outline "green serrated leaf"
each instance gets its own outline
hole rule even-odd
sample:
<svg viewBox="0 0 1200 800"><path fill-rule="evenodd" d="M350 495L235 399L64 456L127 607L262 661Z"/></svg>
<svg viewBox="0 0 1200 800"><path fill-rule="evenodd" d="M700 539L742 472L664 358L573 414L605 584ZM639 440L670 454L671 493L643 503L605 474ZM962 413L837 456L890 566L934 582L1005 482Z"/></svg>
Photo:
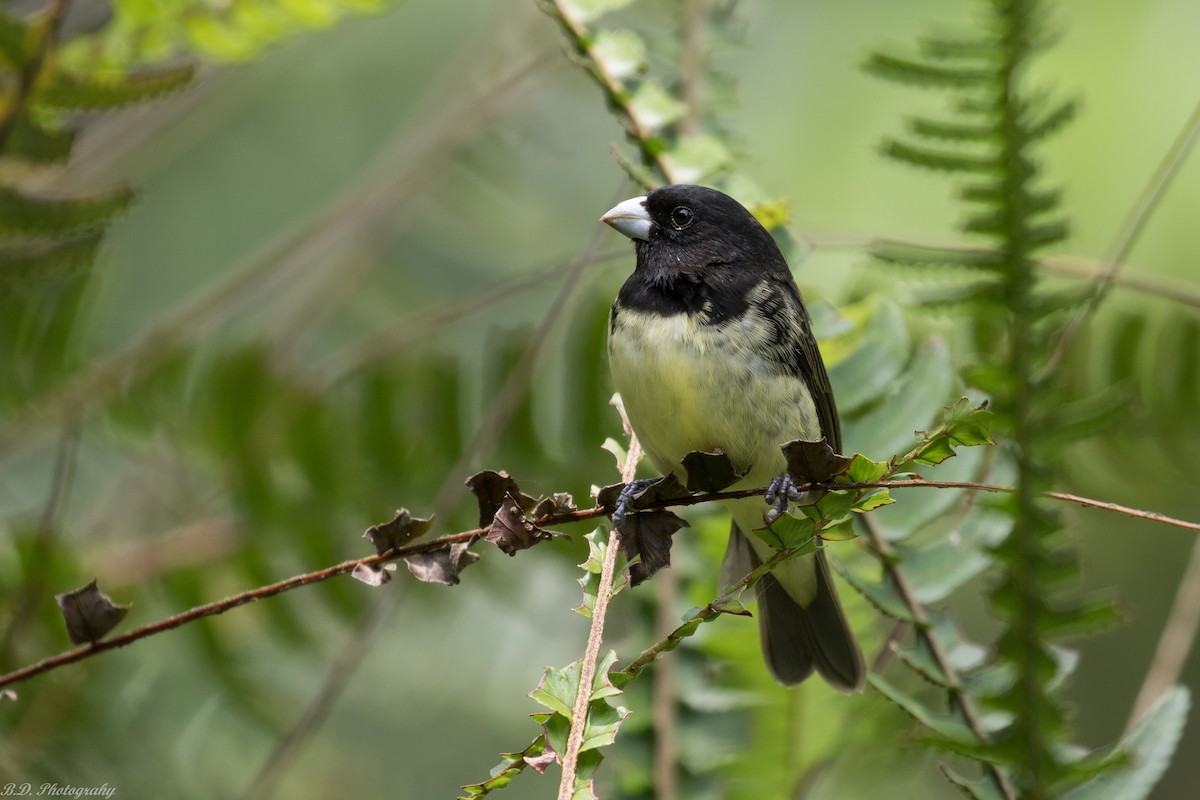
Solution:
<svg viewBox="0 0 1200 800"><path fill-rule="evenodd" d="M72 273L90 266L94 261L103 235L103 231L91 231L80 235L57 239L13 244L0 244L0 289L10 290L16 285L37 282L51 276Z"/></svg>
<svg viewBox="0 0 1200 800"><path fill-rule="evenodd" d="M985 85L994 80L994 70L975 67L957 67L940 64L929 64L883 54L873 54L864 66L867 71L880 77L920 87L944 87L959 88Z"/></svg>
<svg viewBox="0 0 1200 800"><path fill-rule="evenodd" d="M538 685L528 696L540 704L570 719L578 690L582 667L580 661L576 661L564 668L547 667ZM555 747L558 752L564 752Z"/></svg>
<svg viewBox="0 0 1200 800"><path fill-rule="evenodd" d="M812 520L798 518L789 513L782 515L763 531L753 532L774 547L781 548L801 548L812 544L815 534L815 526Z"/></svg>
<svg viewBox="0 0 1200 800"><path fill-rule="evenodd" d="M546 749L546 737L541 734L528 747L519 752L501 754L502 761L490 770L490 778L482 782L461 787L463 793L458 800L475 800L475 798L483 797L498 789L506 788L519 773L533 760L541 756ZM544 766L537 771L542 771Z"/></svg>
<svg viewBox="0 0 1200 800"><path fill-rule="evenodd" d="M609 674L613 665L617 661L617 656L614 650L610 650L601 661L597 663L593 681L593 687L589 700L594 701L621 694L621 689L614 685Z"/></svg>
<svg viewBox="0 0 1200 800"><path fill-rule="evenodd" d="M919 49L923 56L934 59L991 59L997 56L997 45L992 37L952 37L944 35L922 36L919 40Z"/></svg>
<svg viewBox="0 0 1200 800"><path fill-rule="evenodd" d="M830 491L823 494L812 507L802 507L808 517L813 518L809 513L809 508L813 508L819 515L819 519L824 521L828 524L835 524L848 520L854 505L855 493L848 491Z"/></svg>
<svg viewBox="0 0 1200 800"><path fill-rule="evenodd" d="M887 140L880 150L887 157L921 168L950 172L985 173L997 172L997 164L994 158L983 156L975 156L947 150L939 150L911 145L897 140Z"/></svg>
<svg viewBox="0 0 1200 800"><path fill-rule="evenodd" d="M127 208L133 198L133 192L127 189L119 189L87 196L56 198L35 196L10 187L0 189L0 233L19 235L46 235L70 233L82 233L99 227Z"/></svg>
<svg viewBox="0 0 1200 800"><path fill-rule="evenodd" d="M601 448L611 453L615 457L619 470L628 458L625 445L610 437L604 440Z"/></svg>
<svg viewBox="0 0 1200 800"><path fill-rule="evenodd" d="M880 481L889 471L890 467L887 461L875 461L860 454L855 454L852 459L848 470L838 478L838 482L859 483L870 483Z"/></svg>
<svg viewBox="0 0 1200 800"><path fill-rule="evenodd" d="M869 315L855 335L853 351L829 365L829 375L837 397L839 411L849 414L878 400L887 389L902 373L910 356L911 338L901 310L896 303L883 298L873 298L868 311Z"/></svg>
<svg viewBox="0 0 1200 800"><path fill-rule="evenodd" d="M882 694L896 704L914 719L939 737L951 742L973 745L977 743L977 739L968 727L955 716L946 713L933 710L877 674L870 674L868 678L869 683Z"/></svg>
<svg viewBox="0 0 1200 800"><path fill-rule="evenodd" d="M903 600L889 582L881 583L866 579L850 569L842 569L841 573L845 579L881 612L896 619L912 621L911 613Z"/></svg>
<svg viewBox="0 0 1200 800"><path fill-rule="evenodd" d="M599 750L594 749L580 752L577 763L576 776L571 800L597 800L593 785L595 773L602 761L602 756Z"/></svg>
<svg viewBox="0 0 1200 800"><path fill-rule="evenodd" d="M73 75L65 72L55 72L50 80L39 86L35 101L50 107L73 110L96 110L109 109L144 102L178 90L190 83L194 76L195 67L191 65L163 67L123 76L99 77Z"/></svg>
<svg viewBox="0 0 1200 800"><path fill-rule="evenodd" d="M939 339L930 338L919 347L894 381L887 386L884 394L877 397L867 413L843 422L843 440L848 448L858 450L869 449L873 452L899 452L912 446L914 429L923 421L934 422L936 412L950 399L956 378L948 347ZM841 383L834 382L835 394L840 397Z"/></svg>
<svg viewBox="0 0 1200 800"><path fill-rule="evenodd" d="M609 545L608 538L603 528L598 528L584 536L589 545L589 557L584 563L577 565L585 572L577 581L583 590L585 599L581 605L572 610L586 618L590 619L594 610L599 590L601 574ZM613 595L626 585L626 580L619 583L614 581Z"/></svg>
<svg viewBox="0 0 1200 800"><path fill-rule="evenodd" d="M1124 758L1125 763L1119 764L1085 784L1062 795L1062 800L1145 800L1168 767L1179 742L1190 708L1190 692L1186 687L1176 686L1164 695L1150 713L1141 720L1114 748L1113 758Z"/></svg>
<svg viewBox="0 0 1200 800"><path fill-rule="evenodd" d="M928 612L930 624L927 634L936 641L941 652L952 669L961 676L980 667L986 661L987 649L965 639L956 622L953 613L947 610L932 610ZM898 656L926 679L944 686L947 680L942 668L932 654L924 637L916 637L914 644L897 648Z"/></svg>
<svg viewBox="0 0 1200 800"><path fill-rule="evenodd" d="M1011 530L1012 522L1008 515L978 509L947 535L920 546L910 546L903 542L894 542L895 547L917 599L924 603L939 603L972 578L982 573L993 562L986 549L999 545Z"/></svg>
<svg viewBox="0 0 1200 800"><path fill-rule="evenodd" d="M848 519L823 527L817 534L819 538L825 541L846 541L854 539L858 536L851 519Z"/></svg>
<svg viewBox="0 0 1200 800"><path fill-rule="evenodd" d="M577 22L583 25L603 15L623 8L631 4L634 0L568 0L558 5Z"/></svg>
<svg viewBox="0 0 1200 800"><path fill-rule="evenodd" d="M990 777L983 777L972 779L965 778L954 771L943 763L940 767L943 774L949 782L959 789L971 800L1003 800L1003 796L998 789L994 780Z"/></svg>
<svg viewBox="0 0 1200 800"><path fill-rule="evenodd" d="M972 409L967 416L955 421L947 433L949 439L952 444L959 446L971 446L994 445L995 441L992 437L988 427L992 420L992 413L982 409Z"/></svg>
<svg viewBox="0 0 1200 800"><path fill-rule="evenodd" d="M963 123L954 123L917 117L912 117L907 120L908 127L913 134L921 137L939 140L962 142L985 142L998 137L994 127L987 125Z"/></svg>
<svg viewBox="0 0 1200 800"><path fill-rule="evenodd" d="M530 717L542 725L547 744L553 751L561 756L566 754L570 731L570 711L566 716L560 713L540 714L534 714Z"/></svg>
<svg viewBox="0 0 1200 800"><path fill-rule="evenodd" d="M628 30L599 30L593 39L591 51L593 56L610 75L622 81L644 70L646 66L646 45L638 35Z"/></svg>
<svg viewBox="0 0 1200 800"><path fill-rule="evenodd" d="M853 505L851 511L862 513L868 512L885 505L889 505L896 502L890 495L888 489L882 489L865 497ZM830 538L823 533L822 533L822 538Z"/></svg>
<svg viewBox="0 0 1200 800"><path fill-rule="evenodd" d="M611 745L615 740L618 730L623 722L629 715L629 710L623 707L613 706L603 700L596 700L589 704L585 733L581 747L581 752Z"/></svg>
<svg viewBox="0 0 1200 800"><path fill-rule="evenodd" d="M913 460L917 463L934 466L956 455L947 437L940 436L924 444Z"/></svg>
<svg viewBox="0 0 1200 800"><path fill-rule="evenodd" d="M69 156L76 137L74 131L48 128L33 122L26 116L22 115L15 122L7 141L5 151L7 155L24 158L30 161L43 164L61 162Z"/></svg>
<svg viewBox="0 0 1200 800"><path fill-rule="evenodd" d="M964 397L951 406L947 407L943 422L936 428L926 433L923 443L912 460L919 463L933 466L939 464L955 455L954 446L970 446L995 444L987 428L987 424L991 418L984 405L972 407Z"/></svg>
<svg viewBox="0 0 1200 800"><path fill-rule="evenodd" d="M659 131L678 120L686 110L684 104L652 81L646 81L639 85L630 101L631 112L647 130L654 132Z"/></svg>
<svg viewBox="0 0 1200 800"><path fill-rule="evenodd" d="M716 137L705 134L692 134L680 137L673 147L664 153L664 160L669 166L670 172L675 180L682 183L701 183L715 174L729 167L735 158L723 141Z"/></svg>

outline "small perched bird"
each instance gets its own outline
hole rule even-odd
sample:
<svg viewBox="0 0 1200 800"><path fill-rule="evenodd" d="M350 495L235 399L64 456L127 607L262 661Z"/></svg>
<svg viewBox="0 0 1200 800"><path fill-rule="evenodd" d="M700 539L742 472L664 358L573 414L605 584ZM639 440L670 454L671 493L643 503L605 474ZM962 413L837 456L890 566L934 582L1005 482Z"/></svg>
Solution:
<svg viewBox="0 0 1200 800"><path fill-rule="evenodd" d="M600 219L634 241L637 267L621 289L610 313L608 346L611 369L629 419L649 459L658 470L686 478L680 459L690 451L724 451L742 477L731 489L779 484L787 464L779 446L793 440L819 441L822 437L840 453L841 433L833 395L805 307L787 263L773 239L745 207L720 191L692 185L669 185L618 204ZM835 592L825 554L819 551L784 562L757 583L758 615L765 661L774 677L784 685L798 684L816 669L831 686L846 693L861 690L866 680L863 659ZM755 531L765 528L764 513L771 509L760 497L725 502L732 515L732 530L720 577L723 584L732 584L773 555L772 545ZM785 505L790 486L785 481L777 503Z"/></svg>

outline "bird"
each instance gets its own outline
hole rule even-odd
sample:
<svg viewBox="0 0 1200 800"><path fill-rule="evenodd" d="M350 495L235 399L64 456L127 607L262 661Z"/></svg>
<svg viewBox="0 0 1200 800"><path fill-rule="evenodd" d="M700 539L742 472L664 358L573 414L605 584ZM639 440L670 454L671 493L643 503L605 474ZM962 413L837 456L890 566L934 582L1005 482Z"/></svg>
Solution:
<svg viewBox="0 0 1200 800"><path fill-rule="evenodd" d="M741 478L730 490L772 485L767 495L722 502L731 514L731 532L719 579L724 586L735 583L775 553L766 531L764 512L777 514L795 492L787 480L784 442L825 440L836 453L841 451L840 423L828 375L811 328L810 318L787 262L773 238L741 203L716 189L676 183L618 203L600 219L633 241L637 263L612 304L608 325L608 352L611 372L630 424L649 460L659 472L687 479L680 460L690 451L724 452ZM845 694L863 690L866 672L863 657L838 598L824 551L782 561L756 584L757 610L764 660L774 680L790 687L817 672L829 685Z"/></svg>

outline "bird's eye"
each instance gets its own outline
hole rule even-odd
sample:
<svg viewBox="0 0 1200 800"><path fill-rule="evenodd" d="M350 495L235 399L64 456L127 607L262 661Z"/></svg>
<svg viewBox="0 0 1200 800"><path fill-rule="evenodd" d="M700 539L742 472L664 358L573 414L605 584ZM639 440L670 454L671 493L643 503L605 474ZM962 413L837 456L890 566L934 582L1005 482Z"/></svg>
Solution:
<svg viewBox="0 0 1200 800"><path fill-rule="evenodd" d="M688 206L678 206L671 211L670 219L673 227L677 230L681 230L689 226L694 220L695 216L693 211Z"/></svg>

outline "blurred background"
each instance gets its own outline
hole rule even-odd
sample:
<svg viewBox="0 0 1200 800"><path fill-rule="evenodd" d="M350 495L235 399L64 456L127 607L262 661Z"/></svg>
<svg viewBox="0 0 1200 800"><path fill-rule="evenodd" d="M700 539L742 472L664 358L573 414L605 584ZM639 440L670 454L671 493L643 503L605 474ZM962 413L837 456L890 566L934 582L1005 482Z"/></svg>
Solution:
<svg viewBox="0 0 1200 800"><path fill-rule="evenodd" d="M76 0L66 35L105 25L101 44L83 39L63 57L135 64L178 52L203 62L195 85L147 106L88 119L69 167L45 179L47 188L81 190L130 183L139 198L110 231L74 314L69 352L91 382L52 385L44 395L88 409L78 420L15 414L0 461L0 605L13 624L2 642L5 671L68 647L52 596L96 578L115 601L134 604L125 627L369 552L359 533L404 505L420 516L437 510L440 532L475 526L474 502L460 482L478 468L507 469L531 495L568 490L585 506L590 486L619 480L603 439L621 436L602 353L606 308L633 264L628 242L596 221L616 201L637 193L609 153L623 138L594 85L564 56L558 30L529 0L454 5L416 0L322 16L318 2L295 28L205 26L205 3L164 4L154 13L131 1L105 6ZM17 686L19 702L0 701L0 781L116 786L118 797L449 797L537 735L529 693L547 665L565 665L581 654L588 623L577 615L583 525L571 536L506 559L489 546L453 589L401 579L376 590L344 577L174 631ZM877 146L930 99L877 81L859 69L869 52L969 18L965 4L934 0L815 3L753 0L716 4L707 104L731 139L742 181L790 204L790 229L812 252L793 268L812 304L840 307L872 284L903 306L914 286L863 253L873 236L952 242L961 213L946 181L886 162ZM1082 102L1078 119L1044 147L1045 169L1063 188L1073 236L1058 249L1065 265L1096 270L1147 181L1200 99L1200 6L1186 0L1073 0L1055 5L1062 40L1038 64L1035 79ZM1102 436L1077 445L1062 490L1199 520L1200 408L1182 337L1195 330L1200 253L1200 158L1193 157L1179 172L1131 254L1124 275L1191 292L1183 302L1118 287L1065 367L1098 387L1127 386L1130 400ZM765 739L814 740L804 757L822 765L806 797L860 780L864 797L886 784L904 796L957 797L916 742L909 719L875 694L842 700L814 682L789 695L766 686L751 622L726 617L677 658L676 681L695 690L685 754L717 775L687 797L771 797L735 764L737 747ZM1178 586L1196 535L1121 516L1073 508L1068 521L1085 563L1086 589L1113 593L1126 616L1123 626L1075 643L1083 657L1068 689L1080 742L1099 747L1120 737ZM712 598L725 521L694 508L674 570L682 581L675 616ZM624 658L649 641L654 582L618 597L610 642ZM1154 798L1192 798L1200 775L1200 728L1193 722ZM897 752L864 757L844 731L830 752L827 709L837 718L896 732ZM651 41L675 35L682 4L646 1L617 15ZM600 773L616 796L640 797L638 736L631 733ZM809 727L753 730L749 689L761 689ZM949 600L966 629L986 636L985 575ZM330 685L328 714L268 771L282 740ZM850 611L870 650L888 626L856 596ZM526 774L509 793L553 798L556 778ZM719 658L744 679L743 688L703 691ZM1200 688L1200 660L1191 655L1182 681ZM567 282L572 264L594 253L577 285Z"/></svg>

